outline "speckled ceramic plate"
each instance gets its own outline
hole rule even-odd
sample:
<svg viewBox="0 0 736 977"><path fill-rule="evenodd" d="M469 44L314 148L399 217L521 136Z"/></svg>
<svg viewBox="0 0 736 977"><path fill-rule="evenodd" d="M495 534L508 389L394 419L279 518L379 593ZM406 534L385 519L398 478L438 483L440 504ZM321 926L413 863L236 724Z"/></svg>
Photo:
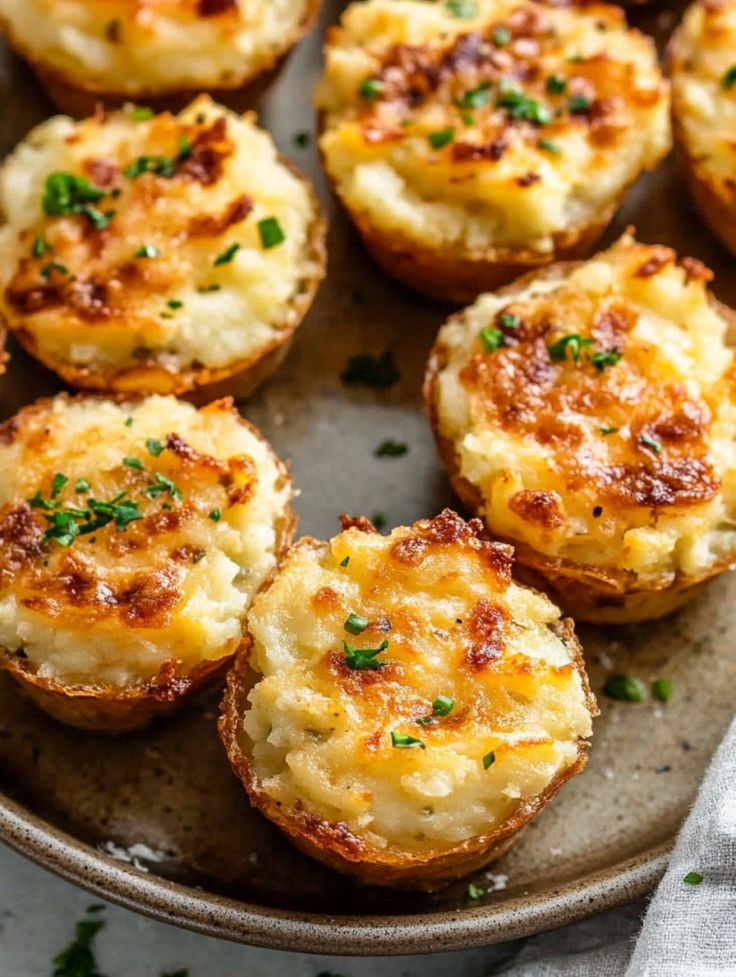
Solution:
<svg viewBox="0 0 736 977"><path fill-rule="evenodd" d="M590 765L525 833L510 854L477 881L489 891L480 903L469 904L465 881L434 897L361 888L300 855L253 810L228 768L216 735L217 692L185 715L146 734L111 740L76 733L47 720L0 679L0 838L56 872L133 909L210 934L271 947L341 953L398 953L467 947L509 939L568 922L645 892L656 882L709 759L732 715L736 668L736 637L731 610L736 594L736 579L730 574L715 583L698 602L660 623L615 630L580 629L595 688L612 668L649 680L663 675L674 680L675 695L668 705L601 702ZM391 524L435 514L450 498L420 405L420 385L426 354L445 311L394 287L374 269L340 215L334 215L330 239L331 273L281 372L244 411L293 465L302 531L322 537L336 531L338 512L384 513ZM695 218L672 169L667 166L642 181L608 238L633 222L644 240L667 242L710 263L717 273L716 294L733 305L736 299L733 265ZM312 147L297 148L293 134L311 127L310 88L319 71L319 31L297 53L261 108L261 116L287 154L313 173L329 206ZM7 56L0 59L0 147L4 152L51 110L23 68ZM393 347L402 381L386 393L345 389L338 377L349 355ZM58 390L58 383L15 348L8 373L0 382L0 415L6 417L36 397ZM405 458L377 460L372 449L388 435L411 445ZM675 19L671 11L645 14L663 35ZM322 25L336 17L341 3L326 3Z"/></svg>

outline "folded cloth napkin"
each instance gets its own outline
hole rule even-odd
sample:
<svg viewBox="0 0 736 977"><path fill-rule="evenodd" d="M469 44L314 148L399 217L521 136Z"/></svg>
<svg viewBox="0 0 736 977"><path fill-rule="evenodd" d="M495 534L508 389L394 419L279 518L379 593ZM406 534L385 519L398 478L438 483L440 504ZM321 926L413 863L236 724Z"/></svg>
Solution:
<svg viewBox="0 0 736 977"><path fill-rule="evenodd" d="M637 908L614 911L577 925L527 941L512 961L491 972L516 977L736 977L736 724L735 720L710 765L694 806L683 827L667 871L650 904L639 932Z"/></svg>

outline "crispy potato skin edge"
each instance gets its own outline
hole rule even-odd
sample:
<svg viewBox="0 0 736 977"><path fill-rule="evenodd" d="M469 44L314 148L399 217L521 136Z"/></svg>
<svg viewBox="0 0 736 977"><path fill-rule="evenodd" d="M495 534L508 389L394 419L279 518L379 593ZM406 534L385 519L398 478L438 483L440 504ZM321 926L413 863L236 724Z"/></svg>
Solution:
<svg viewBox="0 0 736 977"><path fill-rule="evenodd" d="M237 101L239 107L253 107L276 78L294 46L298 44L312 27L323 0L310 0L301 22L285 37L281 48L263 68L253 75L235 76L226 83L192 88L145 89L135 92L124 92L102 89L90 83L82 84L62 71L35 57L33 53L19 41L8 21L0 17L0 29L7 39L14 52L30 65L47 94L61 111L74 117L81 118L92 115L99 104L114 108L131 101L139 102L160 111L168 110L175 111L185 106L205 89L217 100L227 103L229 96Z"/></svg>
<svg viewBox="0 0 736 977"><path fill-rule="evenodd" d="M327 222L311 181L291 162L279 155L279 160L307 189L315 217L310 226L306 246L309 259L315 266L315 274L302 281L289 309L287 324L271 342L248 357L221 368L191 369L175 372L155 363L137 365L114 370L78 367L56 357L41 355L32 336L23 327L14 330L18 340L28 353L54 372L65 382L81 390L128 394L171 394L185 397L200 406L227 395L239 400L247 398L278 369L288 353L295 333L309 310L318 289L326 274L327 264L326 238Z"/></svg>
<svg viewBox="0 0 736 977"><path fill-rule="evenodd" d="M660 618L678 609L698 593L702 584L736 564L736 552L722 559L705 572L697 576L678 575L674 581L667 577L645 587L637 586L635 574L628 571L591 566L560 558L551 558L512 538L505 538L515 549L515 574L520 580L545 592L568 614L574 615L575 620L599 624L621 624ZM454 492L467 510L482 517L483 500L479 489L461 475L459 462L453 444L440 433L436 393L438 378L447 361L447 351L438 339L431 350L424 379L423 392L425 408L434 436L439 456ZM569 273L579 262L550 264L540 272L530 272L501 290L499 294L510 296L526 287L534 278ZM736 312L709 294L709 302L725 320L732 335L736 329Z"/></svg>
<svg viewBox="0 0 736 977"><path fill-rule="evenodd" d="M727 192L708 178L708 174L701 169L698 159L690 153L684 128L680 120L683 107L674 85L672 85L672 113L673 131L679 169L695 206L705 223L731 253L736 255L736 194ZM667 48L667 59L670 76L674 73L676 63L680 60L683 40L683 28L679 26L672 36Z"/></svg>
<svg viewBox="0 0 736 977"><path fill-rule="evenodd" d="M237 654L228 676L219 725L219 732L233 770L246 789L252 805L282 830L297 848L336 871L356 877L363 883L394 888L433 891L441 889L456 879L480 869L499 858L511 847L519 833L552 799L564 783L581 771L587 762L587 740L579 740L577 758L553 780L543 792L488 834L471 838L451 848L422 853L358 850L335 824L295 810L286 810L278 805L262 790L252 759L251 742L243 729L244 711L248 694L260 677L249 666L251 639L249 635ZM559 634L564 638L582 682L588 708L592 717L598 714L596 701L590 689L580 645L571 620L567 618L559 622ZM319 546L318 542L308 537L299 541L298 546Z"/></svg>
<svg viewBox="0 0 736 977"><path fill-rule="evenodd" d="M76 728L95 732L120 733L143 729L154 720L177 711L196 693L215 682L225 674L234 657L247 644L244 638L235 653L222 658L200 662L188 675L177 677L168 685L157 685L155 681L122 688L106 686L69 686L59 681L38 676L23 667L23 661L9 649L0 646L0 669L9 673L24 694L49 715L61 722ZM262 590L269 584L291 544L297 526L297 518L289 503L277 525L277 544L276 565L272 574L262 585ZM239 422L250 429L267 447L282 476L291 482L288 470L257 429L239 416ZM38 401L25 410L35 409L45 401ZM88 399L89 395L77 395L74 399ZM131 400L118 396L118 400Z"/></svg>

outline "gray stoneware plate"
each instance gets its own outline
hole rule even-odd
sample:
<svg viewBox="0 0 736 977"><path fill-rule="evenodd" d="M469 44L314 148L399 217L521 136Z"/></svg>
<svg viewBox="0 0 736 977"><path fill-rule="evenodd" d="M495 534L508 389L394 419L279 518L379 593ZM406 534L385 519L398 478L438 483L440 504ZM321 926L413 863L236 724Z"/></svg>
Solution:
<svg viewBox="0 0 736 977"><path fill-rule="evenodd" d="M467 880L434 897L361 888L302 857L253 810L228 768L215 733L218 693L185 715L144 734L113 740L75 733L49 721L0 680L0 838L48 868L123 905L182 926L239 941L283 949L341 953L390 954L467 947L511 939L565 923L646 892L656 882L709 759L731 719L736 678L736 643L730 608L736 594L736 579L729 573L681 613L656 624L607 631L580 629L595 688L613 668L649 680L663 675L674 680L675 697L666 705L602 702L590 764L528 830L488 878L475 879L490 891L480 903L468 903ZM400 290L376 271L339 214L332 214L330 275L282 370L244 410L293 466L302 532L324 537L337 530L337 513L384 513L390 525L434 514L451 500L420 405L420 382L428 348L447 311ZM667 242L706 261L716 270L716 292L725 302L736 302L732 264L695 217L671 166L643 180L608 237L633 222L643 240ZM319 42L326 24L336 19L341 3L326 2L321 25L298 51L260 108L262 121L273 131L282 150L314 176L326 205L335 211L319 173L313 144L299 149L292 137L311 125L310 91L319 71ZM22 66L0 51L1 150L5 152L51 110ZM56 392L59 383L15 348L8 374L0 380L0 417L5 418L36 397ZM393 348L403 379L388 392L348 390L338 378L348 356ZM410 443L409 455L399 459L374 459L373 448L389 435ZM674 12L644 13L661 37L673 26Z"/></svg>

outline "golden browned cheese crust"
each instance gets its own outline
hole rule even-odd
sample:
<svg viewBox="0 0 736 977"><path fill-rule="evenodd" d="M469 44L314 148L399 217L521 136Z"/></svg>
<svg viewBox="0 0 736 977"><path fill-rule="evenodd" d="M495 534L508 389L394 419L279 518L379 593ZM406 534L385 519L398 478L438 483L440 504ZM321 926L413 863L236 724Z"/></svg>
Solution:
<svg viewBox="0 0 736 977"><path fill-rule="evenodd" d="M130 402L62 396L33 405L0 426L0 460L6 476L0 490L0 663L55 716L88 728L130 728L175 705L223 667L241 643L241 618L261 584L272 574L293 530L288 475L257 432L240 419L229 401L216 402L199 411L172 398L156 397Z"/></svg>
<svg viewBox="0 0 736 977"><path fill-rule="evenodd" d="M232 762L255 804L309 853L364 880L391 885L432 888L500 855L515 832L545 805L561 784L581 768L595 704L590 694L572 626L545 597L511 582L512 549L486 539L479 519L467 523L448 509L438 516L378 537L368 520L345 520L343 532L327 544L305 539L295 547L270 587L256 600L249 619L251 655L240 654L226 693L221 731Z"/></svg>
<svg viewBox="0 0 736 977"><path fill-rule="evenodd" d="M732 442L736 420L736 372L727 339L733 313L711 302L706 287L711 273L692 258L679 262L671 249L623 240L585 265L552 267L545 276L528 276L498 295L487 295L444 327L430 362L426 387L428 406L445 464L466 502L483 515L493 531L520 544L519 559L554 577L560 574L574 580L577 564L580 589L599 588L613 615L624 610L626 590L676 591L724 568L735 556L734 516L736 473ZM569 607L580 596L563 589L554 593ZM595 616L595 607L578 603L578 616ZM663 609L671 609L665 594Z"/></svg>

